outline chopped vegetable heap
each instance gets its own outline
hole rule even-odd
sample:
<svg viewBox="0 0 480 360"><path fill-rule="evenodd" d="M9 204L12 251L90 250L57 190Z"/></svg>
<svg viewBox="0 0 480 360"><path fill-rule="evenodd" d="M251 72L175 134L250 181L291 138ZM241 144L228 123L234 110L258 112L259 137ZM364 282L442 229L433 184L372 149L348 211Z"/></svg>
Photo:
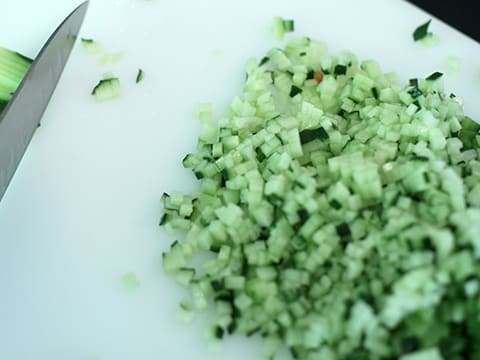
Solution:
<svg viewBox="0 0 480 360"><path fill-rule="evenodd" d="M18 53L2 47L0 47L0 114L10 101L10 100L26 74L33 60Z"/></svg>
<svg viewBox="0 0 480 360"><path fill-rule="evenodd" d="M353 54L346 52L331 57L322 43L303 38L289 42L284 49L273 48L260 63L249 61L243 95L235 98L225 115L215 124L209 105L200 106L199 117L203 125L195 153L187 155L182 163L201 181L201 191L190 196L175 192L163 196L164 212L161 223L169 232L180 230L179 238L163 256L164 270L191 291L191 302L182 301L182 315L189 319L193 311L213 307L212 334L219 339L229 333L260 334L265 339L264 356L272 360L279 349L287 347L295 359L384 359L425 360L480 359L480 126L463 114L459 97L444 95L441 73L434 73L427 78L415 78L403 87L392 74L383 74L377 62L368 59L360 63ZM207 258L198 268L192 264Z"/></svg>

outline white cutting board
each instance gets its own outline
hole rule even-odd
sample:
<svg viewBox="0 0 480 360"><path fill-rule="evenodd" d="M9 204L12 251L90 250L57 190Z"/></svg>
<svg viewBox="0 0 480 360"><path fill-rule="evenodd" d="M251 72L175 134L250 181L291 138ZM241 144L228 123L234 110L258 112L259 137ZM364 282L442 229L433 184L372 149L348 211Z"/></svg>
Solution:
<svg viewBox="0 0 480 360"><path fill-rule="evenodd" d="M438 47L428 48L411 40L412 30L431 17L402 1L245 0L239 1L135 0L91 0L91 5L80 36L99 39L108 52L123 52L123 61L111 66L100 65L98 58L87 56L77 44L44 117L0 206L0 360L97 360L210 359L260 359L260 339L228 338L221 352L210 352L201 334L206 322L201 319L190 326L178 324L174 313L185 292L162 273L161 254L172 240L157 225L160 215L160 196L165 191L192 191L197 185L190 172L182 168L181 160L186 153L194 150L199 126L194 116L195 104L212 101L217 117L223 112L231 99L241 92L246 60L255 55L259 60L269 48L279 45L272 38L269 28L274 15L295 19L296 34L327 41L333 51L350 48L362 59L378 59L385 71L396 71L403 80L445 70L446 58L451 55L461 57L461 69L457 76L445 75L446 89L464 97L466 113L480 120L480 107L477 101L480 85L480 45L434 19L430 29L441 38ZM0 44L34 56L54 28L80 2L76 0L15 0L1 3ZM123 97L116 101L96 103L88 93L107 70L121 77ZM131 270L137 274L142 286L135 292L124 290L120 278ZM138 66L146 72L145 82L135 85L134 80Z"/></svg>

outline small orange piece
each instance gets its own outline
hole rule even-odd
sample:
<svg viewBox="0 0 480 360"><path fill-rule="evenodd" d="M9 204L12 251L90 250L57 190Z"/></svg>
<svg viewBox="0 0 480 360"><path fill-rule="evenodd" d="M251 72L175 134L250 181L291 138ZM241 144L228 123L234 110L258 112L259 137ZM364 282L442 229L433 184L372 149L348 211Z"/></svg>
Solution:
<svg viewBox="0 0 480 360"><path fill-rule="evenodd" d="M317 71L315 72L314 73L314 79L318 82L316 83L321 83L323 79L323 73L318 71Z"/></svg>

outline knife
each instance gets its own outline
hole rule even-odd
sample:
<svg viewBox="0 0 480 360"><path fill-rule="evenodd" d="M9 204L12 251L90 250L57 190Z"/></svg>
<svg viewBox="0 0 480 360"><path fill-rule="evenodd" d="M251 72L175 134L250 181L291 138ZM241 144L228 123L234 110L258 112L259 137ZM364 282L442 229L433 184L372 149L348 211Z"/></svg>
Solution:
<svg viewBox="0 0 480 360"><path fill-rule="evenodd" d="M0 202L23 156L35 130L38 126L66 64L82 24L90 1L85 1L74 10L57 28L43 47L29 69L14 95L0 116Z"/></svg>
<svg viewBox="0 0 480 360"><path fill-rule="evenodd" d="M451 2L434 0L407 0L411 3L437 17L445 22L480 43L480 30L478 24L477 12L471 8L471 0L456 0L453 7Z"/></svg>

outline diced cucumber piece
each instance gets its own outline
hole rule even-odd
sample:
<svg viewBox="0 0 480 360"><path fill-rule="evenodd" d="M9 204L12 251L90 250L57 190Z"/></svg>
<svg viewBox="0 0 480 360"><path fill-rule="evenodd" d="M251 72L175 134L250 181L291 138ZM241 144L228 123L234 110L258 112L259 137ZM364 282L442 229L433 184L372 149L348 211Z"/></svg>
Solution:
<svg viewBox="0 0 480 360"><path fill-rule="evenodd" d="M81 41L83 49L85 50L87 54L91 55L95 55L99 54L102 50L102 47L99 41L89 38L81 38Z"/></svg>
<svg viewBox="0 0 480 360"><path fill-rule="evenodd" d="M120 89L120 82L118 78L114 77L111 77L100 80L98 84L93 88L91 95L93 95L97 100L102 101L109 100L120 97L121 94Z"/></svg>

